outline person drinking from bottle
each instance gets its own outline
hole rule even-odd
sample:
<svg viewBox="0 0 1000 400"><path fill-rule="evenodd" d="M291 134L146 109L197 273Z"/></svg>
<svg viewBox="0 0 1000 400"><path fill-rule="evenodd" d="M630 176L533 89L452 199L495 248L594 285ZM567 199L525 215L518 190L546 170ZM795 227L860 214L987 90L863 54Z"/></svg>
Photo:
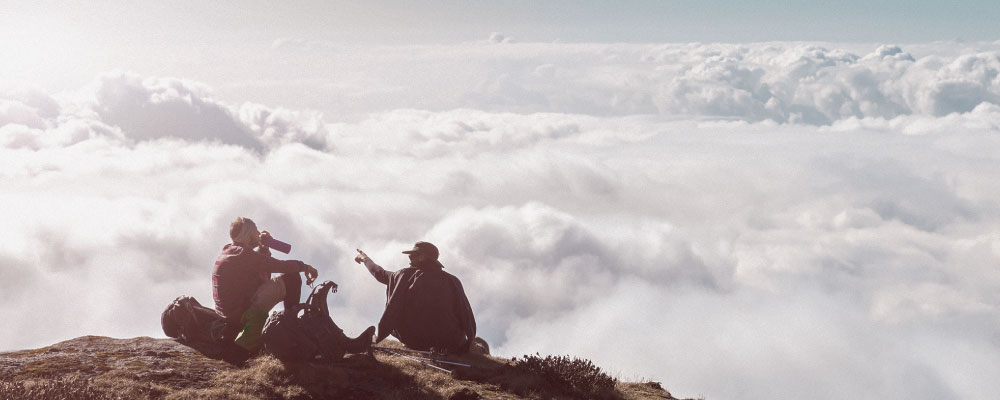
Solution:
<svg viewBox="0 0 1000 400"><path fill-rule="evenodd" d="M270 310L281 301L287 310L299 304L302 280L298 273L304 273L308 285L318 277L318 270L299 260L279 260L271 257L269 248L261 243L271 237L267 231L259 231L255 223L250 218L240 217L231 223L230 230L231 243L224 246L221 254L215 262L212 278L216 312L226 320L222 336L224 340L234 340L235 344L252 354L258 351L261 345L261 332Z"/></svg>
<svg viewBox="0 0 1000 400"><path fill-rule="evenodd" d="M375 279L386 286L387 301L385 309L378 325L378 333L375 341L379 342L391 334L408 347L417 350L430 350L457 353L467 353L476 337L476 323L472 309L459 279L443 270L443 265L438 261L439 253L437 247L428 242L419 241L411 249L402 252L409 255L410 266L396 271L387 271L373 261L359 249L355 261L364 265Z"/></svg>

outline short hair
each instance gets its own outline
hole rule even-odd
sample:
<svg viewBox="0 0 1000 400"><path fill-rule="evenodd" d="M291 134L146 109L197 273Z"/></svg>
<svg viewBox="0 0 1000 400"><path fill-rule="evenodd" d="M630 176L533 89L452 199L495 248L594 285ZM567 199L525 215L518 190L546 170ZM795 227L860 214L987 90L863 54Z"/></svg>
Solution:
<svg viewBox="0 0 1000 400"><path fill-rule="evenodd" d="M240 236L245 236L245 232L252 228L252 229L256 229L256 224L251 219L244 217L238 217L231 223L230 230L230 237L234 244L239 242L243 239L247 238Z"/></svg>

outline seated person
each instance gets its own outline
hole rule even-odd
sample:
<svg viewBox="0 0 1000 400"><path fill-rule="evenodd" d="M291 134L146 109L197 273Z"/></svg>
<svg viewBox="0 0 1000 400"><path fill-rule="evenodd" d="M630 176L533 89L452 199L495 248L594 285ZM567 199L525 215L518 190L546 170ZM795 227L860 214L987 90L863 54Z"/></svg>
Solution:
<svg viewBox="0 0 1000 400"><path fill-rule="evenodd" d="M378 324L377 343L391 334L408 347L413 349L460 353L467 353L476 335L476 322L469 302L459 279L443 270L443 265L438 261L439 251L433 244L426 242L417 242L412 249L402 252L409 255L410 266L393 272L387 271L373 261L360 249L354 261L364 264L375 279L386 285L387 300L384 312Z"/></svg>
<svg viewBox="0 0 1000 400"><path fill-rule="evenodd" d="M271 236L267 231L260 232L254 222L248 218L240 217L231 223L230 232L232 243L225 245L215 264L212 279L216 312L225 319L226 327L222 335L223 340L234 340L238 346L250 353L256 353L261 346L261 332L270 310L281 301L287 310L299 304L302 280L298 273L304 273L307 284L311 284L317 277L319 271L299 260L279 260L271 257L269 249L261 244L261 237Z"/></svg>

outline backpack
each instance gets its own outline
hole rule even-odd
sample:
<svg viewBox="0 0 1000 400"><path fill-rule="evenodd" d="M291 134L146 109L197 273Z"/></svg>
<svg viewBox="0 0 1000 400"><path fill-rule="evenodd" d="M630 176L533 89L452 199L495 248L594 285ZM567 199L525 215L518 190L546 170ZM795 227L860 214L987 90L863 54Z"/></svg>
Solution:
<svg viewBox="0 0 1000 400"><path fill-rule="evenodd" d="M193 297L181 295L168 305L161 315L161 327L167 336L194 347L210 347L222 342L226 325L224 319L213 310L202 305Z"/></svg>
<svg viewBox="0 0 1000 400"><path fill-rule="evenodd" d="M347 338L339 327L331 319L327 304L327 296L329 292L336 292L337 284L331 281L326 281L315 287L305 303L297 305L290 310L276 311L271 314L263 326L262 337L264 349L280 360L288 362L304 362L308 361L331 362L341 359L345 355Z"/></svg>

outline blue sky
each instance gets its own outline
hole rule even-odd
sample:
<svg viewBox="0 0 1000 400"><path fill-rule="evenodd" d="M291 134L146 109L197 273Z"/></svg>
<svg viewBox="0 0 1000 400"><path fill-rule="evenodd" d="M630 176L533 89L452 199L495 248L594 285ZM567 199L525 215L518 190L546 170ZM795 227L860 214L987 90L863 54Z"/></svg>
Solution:
<svg viewBox="0 0 1000 400"><path fill-rule="evenodd" d="M155 33L178 37L220 38L233 34L247 36L275 34L310 36L323 40L393 42L450 42L476 39L494 30L528 41L611 41L646 42L707 41L737 42L779 40L872 41L914 42L936 40L995 40L1000 38L1000 28L994 23L1000 15L994 2L975 0L945 2L933 1L850 1L827 2L794 0L738 1L705 0L701 1L434 1L419 2L391 1L350 2L346 1L272 2L213 2L183 1L164 4L157 2L111 2L68 5L52 2L33 2L6 6L6 19L32 18L43 24L71 24L85 32L111 32L136 35Z"/></svg>
<svg viewBox="0 0 1000 400"><path fill-rule="evenodd" d="M406 25L421 30L419 21L432 21L432 26L449 30L441 24L453 24L456 31L470 31L487 27L532 41L564 40L579 41L674 42L679 41L720 41L733 42L778 40L885 41L906 42L963 38L967 40L994 40L1000 37L1000 30L994 22L999 14L994 2L984 1L846 1L828 2L795 0L745 1L706 0L702 1L503 1L437 2L408 9L383 8L382 12L396 17Z"/></svg>
<svg viewBox="0 0 1000 400"><path fill-rule="evenodd" d="M516 42L674 43L699 42L819 41L900 44L936 41L992 41L1000 39L1000 10L987 1L974 0L951 2L913 1L855 1L829 2L795 1L478 1L375 1L360 3L345 1L307 1L291 2L235 1L205 2L188 0L166 3L151 1L121 3L113 1L74 3L47 1L2 1L4 12L0 17L0 51L7 56L0 70L4 81L23 82L54 90L76 87L102 72L116 68L160 74L182 74L203 80L214 80L213 74L232 74L233 69L212 66L244 64L245 69L252 68L257 56L276 40L288 38L344 45L451 44L484 40L496 31Z"/></svg>

